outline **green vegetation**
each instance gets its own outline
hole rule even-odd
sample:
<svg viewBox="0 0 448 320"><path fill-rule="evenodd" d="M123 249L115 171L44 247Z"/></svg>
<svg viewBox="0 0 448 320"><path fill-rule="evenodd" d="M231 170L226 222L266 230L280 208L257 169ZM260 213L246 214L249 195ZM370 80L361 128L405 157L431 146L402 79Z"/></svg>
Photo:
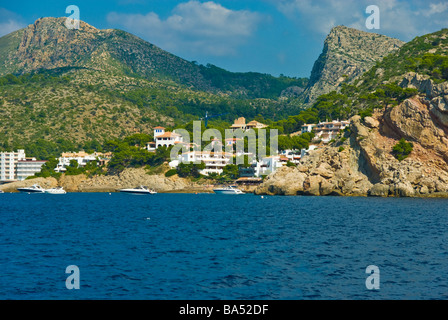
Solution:
<svg viewBox="0 0 448 320"><path fill-rule="evenodd" d="M177 170L175 169L171 169L169 170L165 173L165 177L169 177L173 176L177 174Z"/></svg>
<svg viewBox="0 0 448 320"><path fill-rule="evenodd" d="M293 78L282 76L277 78L270 75L252 72L242 73L235 73L227 71L211 64L207 64L206 66L200 65L200 72L206 79L211 81L212 86L226 92L234 92L237 97L242 88L248 93L244 95L250 98L265 98L274 99L280 96L283 90L292 86L296 86L304 88L308 85L308 78Z"/></svg>
<svg viewBox="0 0 448 320"><path fill-rule="evenodd" d="M49 177L59 178L61 175L61 173L58 173L54 171L58 163L58 159L54 158L49 158L49 159L42 167L42 168L41 172L37 173L34 176L26 178L29 179L40 177L46 178Z"/></svg>
<svg viewBox="0 0 448 320"><path fill-rule="evenodd" d="M447 58L448 44L447 29L441 29L443 30L416 38L405 44L395 53L387 56L361 77L362 84L358 89L369 92L373 92L377 88L382 85L383 81L389 81L408 72L416 72L423 75L427 75L436 82L439 82L448 80L448 56Z"/></svg>
<svg viewBox="0 0 448 320"><path fill-rule="evenodd" d="M117 140L106 141L105 148L108 151L112 151L113 155L108 165L107 170L108 174L117 174L128 168L138 168L148 166L159 166L169 159L170 155L170 149L165 147L158 148L155 153L148 152L147 150L139 147L129 145L128 143Z"/></svg>
<svg viewBox="0 0 448 320"><path fill-rule="evenodd" d="M227 164L223 169L223 173L220 175L225 179L223 180L228 180L225 178L229 178L229 180L231 180L239 178L240 172L239 174L239 169L240 165L231 164Z"/></svg>
<svg viewBox="0 0 448 320"><path fill-rule="evenodd" d="M408 155L412 152L413 148L413 144L409 142L405 142L407 141L403 138L393 147L393 151L392 152L395 157L397 160L401 161L408 157Z"/></svg>
<svg viewBox="0 0 448 320"><path fill-rule="evenodd" d="M307 78L275 77L270 75L252 72L246 73L233 73L209 64L205 66L179 58L124 31L110 30L99 33L89 31L79 32L75 40L63 26L62 19L44 17L33 31L37 36L44 34L51 37L41 44L27 43L27 59L32 59L35 66L23 65L24 58L17 50L23 30L1 38L0 45L0 56L9 61L0 67L0 129L3 134L0 138L0 148L14 148L40 138L53 142L60 138L73 142L76 147L92 140L102 143L109 139L121 139L135 132L146 132L147 128L158 125L179 126L186 122L203 118L205 113L225 115L214 118L213 122L225 121L230 124L237 117L253 118L259 114L268 119L278 120L298 112L301 107L300 97L290 98L280 97L283 91L291 87L305 88L308 82ZM45 51L45 60L35 53ZM57 51L52 44L61 39L65 41L58 42ZM88 150L98 148L97 144Z"/></svg>
<svg viewBox="0 0 448 320"><path fill-rule="evenodd" d="M300 150L303 148L307 149L309 146L309 144L314 137L314 133L308 133L308 132L303 134L294 136L287 135L282 136L278 136L278 147L279 151L288 150L294 150L292 149Z"/></svg>
<svg viewBox="0 0 448 320"><path fill-rule="evenodd" d="M424 74L428 75L436 82L442 82L448 80L448 57L445 55L443 55L428 53L423 54L425 55L407 59L408 65L406 66L409 71L414 71L420 74Z"/></svg>
<svg viewBox="0 0 448 320"><path fill-rule="evenodd" d="M149 127L159 125L179 127L190 121L202 119L207 111L211 115L223 115L210 120L209 126L215 124L228 128L234 119L244 115L249 121L256 118L271 122L297 113L301 107L301 102L293 98L257 98L237 97L231 92L225 94L203 91L196 91L174 83L154 82L139 78L123 78L85 69L75 68L49 72L44 71L17 76L9 74L0 78L0 129L5 134L0 137L0 149L17 148L30 142L42 139L52 142L62 139L73 142L74 148L96 139L97 145L89 149L96 149L99 143L111 138L123 138L137 131L146 133Z"/></svg>
<svg viewBox="0 0 448 320"><path fill-rule="evenodd" d="M294 132L301 131L302 124L317 123L321 121L341 120L346 119L352 114L351 101L346 94L337 93L333 91L333 92L320 96L312 106L308 109L302 110L298 115L290 116L286 119L272 123L271 128L279 130L279 133L289 134Z"/></svg>
<svg viewBox="0 0 448 320"><path fill-rule="evenodd" d="M92 177L96 175L102 175L106 174L104 166L98 166L98 164L96 161L92 161L88 162L85 166L79 166L79 165L76 160L71 160L69 165L66 169L66 175L77 175L84 174L88 176L88 177Z"/></svg>
<svg viewBox="0 0 448 320"><path fill-rule="evenodd" d="M297 165L288 160L286 164L287 167L296 167Z"/></svg>
<svg viewBox="0 0 448 320"><path fill-rule="evenodd" d="M180 177L185 178L189 177L198 178L202 177L199 171L205 169L205 163L201 162L200 164L190 163L180 163L177 168L177 173Z"/></svg>

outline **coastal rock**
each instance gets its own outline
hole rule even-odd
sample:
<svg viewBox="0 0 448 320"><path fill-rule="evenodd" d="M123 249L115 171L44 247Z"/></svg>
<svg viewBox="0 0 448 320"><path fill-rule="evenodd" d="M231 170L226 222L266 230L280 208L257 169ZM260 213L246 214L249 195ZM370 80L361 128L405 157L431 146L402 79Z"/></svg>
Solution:
<svg viewBox="0 0 448 320"><path fill-rule="evenodd" d="M389 186L381 183L376 183L378 184L373 185L371 189L369 189L368 194L369 196L380 197L387 197L389 194Z"/></svg>
<svg viewBox="0 0 448 320"><path fill-rule="evenodd" d="M306 178L304 182L304 190L303 194L308 195L318 196L321 195L320 191L321 183L323 179L323 178L319 176L314 175Z"/></svg>
<svg viewBox="0 0 448 320"><path fill-rule="evenodd" d="M144 168L129 168L122 171L118 176L96 176L90 179L79 178L77 187L80 192L88 192L102 189L106 192L114 191L125 188L133 188L142 185L146 186L159 192L163 192L188 188L194 186L187 180L175 176L168 178L163 175L147 175Z"/></svg>
<svg viewBox="0 0 448 320"><path fill-rule="evenodd" d="M295 167L282 167L277 170L275 174L276 175L272 174L268 176L263 184L255 189L254 194L284 195L296 195L304 191L304 184L306 175L297 168Z"/></svg>
<svg viewBox="0 0 448 320"><path fill-rule="evenodd" d="M51 178L40 178L32 179L21 181L14 182L6 184L0 186L0 190L4 191L5 192L17 192L17 189L20 188L26 187L30 187L35 184L39 185L45 189L53 188L58 186L58 181L54 178L49 177Z"/></svg>
<svg viewBox="0 0 448 320"><path fill-rule="evenodd" d="M59 181L54 178L38 178L17 182L7 184L0 186L0 190L7 192L16 192L18 188L38 184L45 188L50 188L60 186L69 192L115 192L123 188L133 188L142 185L146 186L159 192L212 192L212 187L193 183L186 179L175 176L168 178L163 175L148 175L143 168L130 168L125 170L118 175L103 175L95 176L90 178L83 174L74 176L66 175L62 175L59 179Z"/></svg>
<svg viewBox="0 0 448 320"><path fill-rule="evenodd" d="M410 182L400 182L390 188L391 194L396 196L403 197L411 197L415 195L415 191Z"/></svg>
<svg viewBox="0 0 448 320"><path fill-rule="evenodd" d="M328 145L323 145L302 159L297 169L302 174L303 190L297 194L310 195L340 195L385 197L390 196L403 197L432 196L444 196L448 194L448 132L446 98L448 89L447 82L436 85L425 76L410 73L400 84L406 87L415 87L426 92L428 97L415 96L405 100L398 105L376 110L372 116L365 117L355 116L350 119L349 130L344 135L345 139ZM413 150L406 159L399 161L392 154L393 147L403 138L413 144ZM257 189L262 193L267 183L276 187L271 189L271 193L278 194L278 190L285 190L288 181L280 178L280 174L274 173Z"/></svg>

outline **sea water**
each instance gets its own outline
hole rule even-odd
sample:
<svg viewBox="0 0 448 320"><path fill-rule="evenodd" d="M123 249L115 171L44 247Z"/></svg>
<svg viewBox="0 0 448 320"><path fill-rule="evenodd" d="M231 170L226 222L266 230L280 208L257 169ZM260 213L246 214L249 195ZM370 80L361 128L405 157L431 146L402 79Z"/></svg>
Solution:
<svg viewBox="0 0 448 320"><path fill-rule="evenodd" d="M0 299L139 299L152 300L203 299L207 300L224 299L298 300L305 299L448 299L448 199L325 197L290 197L245 195L177 194L137 195L114 193L69 193L65 195L31 194L0 194ZM368 289L366 268L373 265L378 268L377 289ZM79 289L69 289L68 280L75 275L67 271L68 265L78 268L77 278Z"/></svg>

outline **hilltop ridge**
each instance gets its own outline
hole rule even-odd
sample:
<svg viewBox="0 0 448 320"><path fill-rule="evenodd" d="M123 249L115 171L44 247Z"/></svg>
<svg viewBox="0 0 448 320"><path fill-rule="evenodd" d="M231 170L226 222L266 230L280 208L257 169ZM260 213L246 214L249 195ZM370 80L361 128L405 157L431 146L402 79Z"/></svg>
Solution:
<svg viewBox="0 0 448 320"><path fill-rule="evenodd" d="M319 97L322 108L349 109L351 113L350 126L329 144L312 152L301 161L301 165L294 168L282 168L268 176L267 180L255 191L259 194L379 196L422 197L448 197L448 28L416 38L402 46L399 50L387 56L351 84L346 84L339 95L330 94ZM406 156L397 156L396 152L404 152L403 144L408 150Z"/></svg>
<svg viewBox="0 0 448 320"><path fill-rule="evenodd" d="M243 91L243 95L251 97L267 97L262 92L269 92L274 95L279 96L283 90L292 85L301 85L306 84L305 80L285 82L284 80L268 75L254 72L248 73L233 73L211 65L204 66L185 60L166 51L127 32L116 29L110 29L100 30L80 20L80 29L68 29L65 25L66 17L55 18L47 17L38 19L32 24L0 39L0 57L5 57L4 61L0 61L0 75L29 73L41 70L49 70L57 68L84 68L116 74L142 77L146 79L169 80L201 91ZM245 82L237 80L244 77Z"/></svg>
<svg viewBox="0 0 448 320"><path fill-rule="evenodd" d="M207 111L211 114L226 114L226 120L230 121L239 116L253 117L259 114L268 118L273 118L295 113L301 103L281 95L290 88L302 89L307 85L308 79L302 78L279 77L253 72L240 73L228 71L213 65L199 65L176 56L127 32L114 29L100 30L80 20L80 29L68 29L65 25L66 18L39 18L27 27L0 38L0 128L4 134L0 139L0 147L21 146L30 141L41 139L52 141L64 139L78 143L94 139L101 142L107 139L126 136L138 132L150 133L153 126L160 125L171 126L202 118Z"/></svg>
<svg viewBox="0 0 448 320"><path fill-rule="evenodd" d="M316 61L311 72L309 84L305 92L306 102L311 103L315 101L318 96L328 93L339 88L342 83L349 83L361 75L387 55L399 49L404 43L403 41L374 33L366 32L343 26L335 26L331 31L325 40L323 50L319 57Z"/></svg>

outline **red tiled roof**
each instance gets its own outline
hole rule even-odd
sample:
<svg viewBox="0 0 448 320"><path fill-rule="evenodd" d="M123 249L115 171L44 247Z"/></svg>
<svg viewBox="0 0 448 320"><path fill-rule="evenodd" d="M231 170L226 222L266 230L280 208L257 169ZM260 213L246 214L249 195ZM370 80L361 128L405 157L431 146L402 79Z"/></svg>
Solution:
<svg viewBox="0 0 448 320"><path fill-rule="evenodd" d="M165 132L164 134L156 136L156 139L163 138L171 138L178 137L181 135L171 132Z"/></svg>

